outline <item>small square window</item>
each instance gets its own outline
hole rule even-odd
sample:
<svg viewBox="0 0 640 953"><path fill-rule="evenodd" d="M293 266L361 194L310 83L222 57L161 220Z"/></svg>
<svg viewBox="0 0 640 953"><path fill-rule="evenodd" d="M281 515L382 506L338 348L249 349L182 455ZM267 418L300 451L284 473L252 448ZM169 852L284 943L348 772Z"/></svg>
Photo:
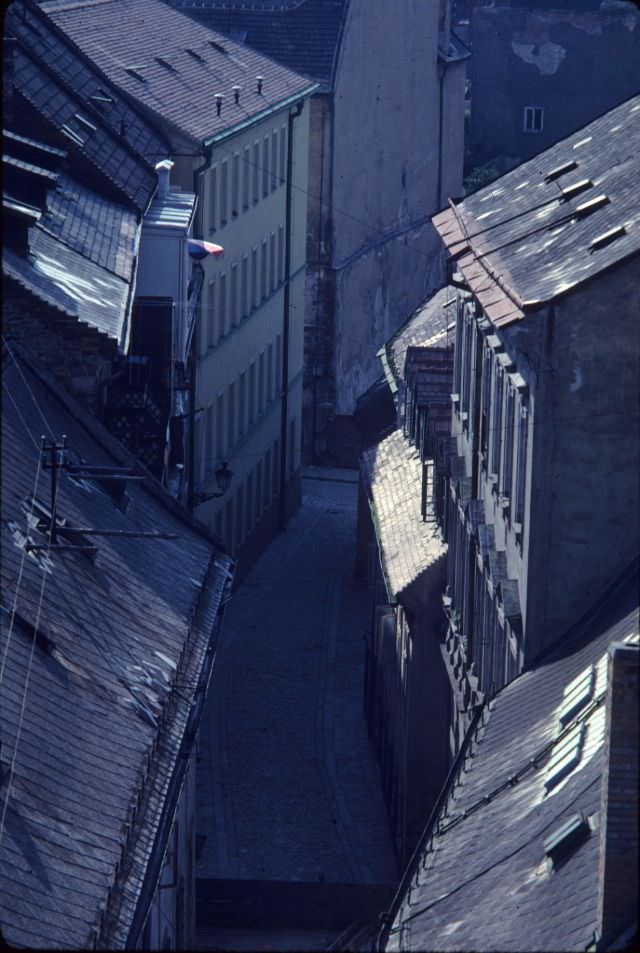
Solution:
<svg viewBox="0 0 640 953"><path fill-rule="evenodd" d="M535 106L527 106L524 108L523 129L526 132L532 132L534 133L543 131L543 125L544 111L543 107Z"/></svg>

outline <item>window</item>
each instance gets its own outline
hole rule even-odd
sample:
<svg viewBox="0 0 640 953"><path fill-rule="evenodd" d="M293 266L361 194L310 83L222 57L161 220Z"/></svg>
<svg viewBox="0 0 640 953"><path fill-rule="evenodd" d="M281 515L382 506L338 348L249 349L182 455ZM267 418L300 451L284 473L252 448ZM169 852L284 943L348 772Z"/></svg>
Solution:
<svg viewBox="0 0 640 953"><path fill-rule="evenodd" d="M210 232L215 232L217 225L217 169L215 166L210 170L209 183L209 228Z"/></svg>
<svg viewBox="0 0 640 953"><path fill-rule="evenodd" d="M231 328L238 324L238 267L236 263L231 266L230 277L230 318L229 322Z"/></svg>
<svg viewBox="0 0 640 953"><path fill-rule="evenodd" d="M275 365L275 378L274 385L275 394L277 394L281 387L282 365L282 336L278 335L276 342Z"/></svg>
<svg viewBox="0 0 640 953"><path fill-rule="evenodd" d="M264 198L269 194L269 136L265 136L263 141L262 156L262 192Z"/></svg>
<svg viewBox="0 0 640 953"><path fill-rule="evenodd" d="M220 188L219 203L220 225L221 227L226 224L228 216L228 160L224 159L221 164Z"/></svg>
<svg viewBox="0 0 640 953"><path fill-rule="evenodd" d="M240 170L240 157L237 153L233 155L232 162L232 177L231 200L231 216L236 218L239 213Z"/></svg>
<svg viewBox="0 0 640 953"><path fill-rule="evenodd" d="M271 164L271 190L274 191L278 185L278 133L275 129L272 133Z"/></svg>
<svg viewBox="0 0 640 953"><path fill-rule="evenodd" d="M259 357L258 391L257 404L257 413L260 417L264 411L265 403L265 353L263 350Z"/></svg>
<svg viewBox="0 0 640 953"><path fill-rule="evenodd" d="M507 378L505 382L505 398L503 452L503 468L501 484L502 491L505 496L510 497L512 486L513 460L514 416L514 403L515 405L514 392L510 386Z"/></svg>
<svg viewBox="0 0 640 953"><path fill-rule="evenodd" d="M454 352L454 372L453 387L454 393L459 394L461 385L462 346L463 332L463 318L462 305L459 297L457 303L457 308Z"/></svg>
<svg viewBox="0 0 640 953"><path fill-rule="evenodd" d="M520 533L522 534L524 519L527 462L528 428L528 406L522 401L520 407L519 424L517 438L516 465L515 517L516 522L520 524Z"/></svg>
<svg viewBox="0 0 640 953"><path fill-rule="evenodd" d="M251 255L251 302L252 310L258 306L258 296L259 292L258 285L258 251L257 247L253 247Z"/></svg>
<svg viewBox="0 0 640 953"><path fill-rule="evenodd" d="M271 292L275 291L276 287L276 238L275 233L271 233L269 241L270 248L269 249L269 287Z"/></svg>
<svg viewBox="0 0 640 953"><path fill-rule="evenodd" d="M285 171L286 153L287 145L286 141L287 133L286 126L282 126L280 132L279 174L281 184L284 184L285 180Z"/></svg>
<svg viewBox="0 0 640 953"><path fill-rule="evenodd" d="M204 441L201 450L202 455L201 478L204 479L211 469L213 431L212 424L212 416L213 410L210 405L206 410L205 416Z"/></svg>
<svg viewBox="0 0 640 953"><path fill-rule="evenodd" d="M268 295L267 281L268 247L267 239L262 241L261 274L261 300L265 301Z"/></svg>
<svg viewBox="0 0 640 953"><path fill-rule="evenodd" d="M219 277L219 292L217 324L218 324L218 340L224 337L227 331L227 295L226 274L222 273Z"/></svg>
<svg viewBox="0 0 640 953"><path fill-rule="evenodd" d="M239 380L238 397L238 437L240 437L246 432L246 404L247 396L246 392L247 388L246 372L243 371L240 376Z"/></svg>
<svg viewBox="0 0 640 953"><path fill-rule="evenodd" d="M250 532L254 524L253 515L254 517L254 498L253 473L250 473L247 478L246 486L245 517L246 532Z"/></svg>
<svg viewBox="0 0 640 953"><path fill-rule="evenodd" d="M544 111L543 107L537 106L527 106L524 108L523 127L523 131L528 132L536 133L543 131L543 125Z"/></svg>
<svg viewBox="0 0 640 953"><path fill-rule="evenodd" d="M273 375L274 364L273 359L274 353L273 343L268 345L267 360L267 404L275 397L275 383Z"/></svg>
<svg viewBox="0 0 640 953"><path fill-rule="evenodd" d="M216 456L218 461L222 461L225 455L224 428L224 395L221 391L217 396L216 405L216 427L215 431L216 439Z"/></svg>
<svg viewBox="0 0 640 953"><path fill-rule="evenodd" d="M230 384L228 390L227 413L227 446L230 451L235 443L235 423L236 419L235 408L235 382Z"/></svg>
<svg viewBox="0 0 640 953"><path fill-rule="evenodd" d="M285 249L284 234L284 226L280 225L278 229L278 281L280 284L284 282L284 273L285 269L284 256Z"/></svg>
<svg viewBox="0 0 640 953"><path fill-rule="evenodd" d="M236 492L235 497L235 531L234 546L236 550L240 547L244 538L243 488L239 487Z"/></svg>
<svg viewBox="0 0 640 953"><path fill-rule="evenodd" d="M256 387L256 362L254 361L250 363L249 372L248 410L248 426L251 427L255 421Z"/></svg>
<svg viewBox="0 0 640 953"><path fill-rule="evenodd" d="M272 450L270 449L265 453L264 474L264 508L266 509L270 504L272 497Z"/></svg>
<svg viewBox="0 0 640 953"><path fill-rule="evenodd" d="M248 210L250 203L250 170L251 166L250 155L250 147L246 146L243 151L242 202L242 206L243 210Z"/></svg>
<svg viewBox="0 0 640 953"><path fill-rule="evenodd" d="M503 374L502 370L494 359L493 366L493 372L491 436L491 473L497 475L499 470L501 439L502 417L502 382Z"/></svg>
<svg viewBox="0 0 640 953"><path fill-rule="evenodd" d="M259 200L259 180L260 158L260 146L258 142L255 142L253 150L253 203L256 204Z"/></svg>
<svg viewBox="0 0 640 953"><path fill-rule="evenodd" d="M216 292L215 285L215 279L210 279L208 286L208 293L206 309L207 339L207 348L215 347L216 342L216 332L215 323L216 309L215 296Z"/></svg>
<svg viewBox="0 0 640 953"><path fill-rule="evenodd" d="M261 459L257 464L256 469L255 492L255 524L259 520L263 510L263 490L262 483L263 463Z"/></svg>
<svg viewBox="0 0 640 953"><path fill-rule="evenodd" d="M480 447L483 453L487 454L488 444L489 416L490 397L489 392L491 372L491 350L486 344L482 352L483 356L482 361L481 399L480 418Z"/></svg>
<svg viewBox="0 0 640 953"><path fill-rule="evenodd" d="M249 313L249 266L248 257L245 253L242 258L241 265L241 287L240 300L241 318L247 317Z"/></svg>

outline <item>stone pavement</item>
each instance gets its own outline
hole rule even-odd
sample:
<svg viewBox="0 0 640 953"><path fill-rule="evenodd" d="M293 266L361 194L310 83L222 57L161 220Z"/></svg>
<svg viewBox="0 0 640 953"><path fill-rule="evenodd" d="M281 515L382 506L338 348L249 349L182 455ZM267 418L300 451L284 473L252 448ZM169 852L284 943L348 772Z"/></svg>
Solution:
<svg viewBox="0 0 640 953"><path fill-rule="evenodd" d="M377 766L362 712L364 634L369 622L368 592L354 577L357 484L355 471L325 471L311 467L304 472L302 508L254 566L234 596L226 612L199 741L197 831L200 844L197 877L338 883L396 884L397 872Z"/></svg>

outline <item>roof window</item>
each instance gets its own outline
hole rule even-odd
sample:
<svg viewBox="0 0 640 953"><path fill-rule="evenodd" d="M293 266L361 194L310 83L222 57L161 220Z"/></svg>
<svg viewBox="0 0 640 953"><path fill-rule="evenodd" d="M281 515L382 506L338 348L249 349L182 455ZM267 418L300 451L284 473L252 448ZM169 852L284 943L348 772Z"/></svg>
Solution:
<svg viewBox="0 0 640 953"><path fill-rule="evenodd" d="M586 217L601 208L610 203L610 199L606 194L601 194L597 196L575 207L574 216L579 219Z"/></svg>
<svg viewBox="0 0 640 953"><path fill-rule="evenodd" d="M208 42L210 46L219 52L224 53L222 54L228 55L227 49L220 43L214 40L209 39Z"/></svg>
<svg viewBox="0 0 640 953"><path fill-rule="evenodd" d="M146 80L144 76L140 70L141 67L125 67L125 71L131 76L139 80L139 81L146 82Z"/></svg>
<svg viewBox="0 0 640 953"><path fill-rule="evenodd" d="M169 62L162 57L156 56L155 59L157 63L166 69L172 72L178 72L176 68Z"/></svg>
<svg viewBox="0 0 640 953"><path fill-rule="evenodd" d="M546 769L544 785L547 792L556 787L580 762L584 743L585 726L582 722L572 728L554 744L549 762Z"/></svg>
<svg viewBox="0 0 640 953"><path fill-rule="evenodd" d="M205 62L204 57L202 56L195 50L190 48L186 48L186 53L196 60L200 62Z"/></svg>
<svg viewBox="0 0 640 953"><path fill-rule="evenodd" d="M580 710L592 699L595 685L595 667L591 665L582 672L565 687L563 698L559 712L560 728L566 727Z"/></svg>
<svg viewBox="0 0 640 953"><path fill-rule="evenodd" d="M564 174L577 168L578 164L576 160L571 160L549 171L545 176L545 181L550 182L555 180Z"/></svg>
<svg viewBox="0 0 640 953"><path fill-rule="evenodd" d="M598 236L592 240L589 246L592 251L606 246L618 238L626 234L626 228L623 226L618 226Z"/></svg>
<svg viewBox="0 0 640 953"><path fill-rule="evenodd" d="M589 821L582 812L572 816L568 819L548 836L543 843L545 855L552 861L554 868L561 866L577 848L587 840L591 833L591 827Z"/></svg>
<svg viewBox="0 0 640 953"><path fill-rule="evenodd" d="M567 201L582 193L593 186L593 182L589 179L584 179L562 189L562 199Z"/></svg>

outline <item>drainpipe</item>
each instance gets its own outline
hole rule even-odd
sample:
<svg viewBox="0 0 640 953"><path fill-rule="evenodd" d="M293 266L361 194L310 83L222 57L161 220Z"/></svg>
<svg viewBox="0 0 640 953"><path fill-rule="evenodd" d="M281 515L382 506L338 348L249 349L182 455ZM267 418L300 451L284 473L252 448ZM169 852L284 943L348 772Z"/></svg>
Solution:
<svg viewBox="0 0 640 953"><path fill-rule="evenodd" d="M289 346L290 300L291 244L292 210L293 122L301 114L304 104L301 100L294 110L290 110L288 116L287 164L286 177L286 210L285 233L285 260L284 264L285 276L283 314L281 400L280 476L279 509L279 530L283 532L286 528L287 499L286 494L287 476L286 472L287 456L287 441L289 374Z"/></svg>
<svg viewBox="0 0 640 953"><path fill-rule="evenodd" d="M197 335L194 328L188 357L189 365L189 398L188 423L189 427L187 457L187 509L192 514L194 510L195 454L195 419L196 397L196 375ZM194 182L194 191L197 197L197 205L194 226L195 237L203 239L203 205L200 200L201 196L202 177L211 166L213 146L205 146L205 159L202 165L193 170Z"/></svg>

